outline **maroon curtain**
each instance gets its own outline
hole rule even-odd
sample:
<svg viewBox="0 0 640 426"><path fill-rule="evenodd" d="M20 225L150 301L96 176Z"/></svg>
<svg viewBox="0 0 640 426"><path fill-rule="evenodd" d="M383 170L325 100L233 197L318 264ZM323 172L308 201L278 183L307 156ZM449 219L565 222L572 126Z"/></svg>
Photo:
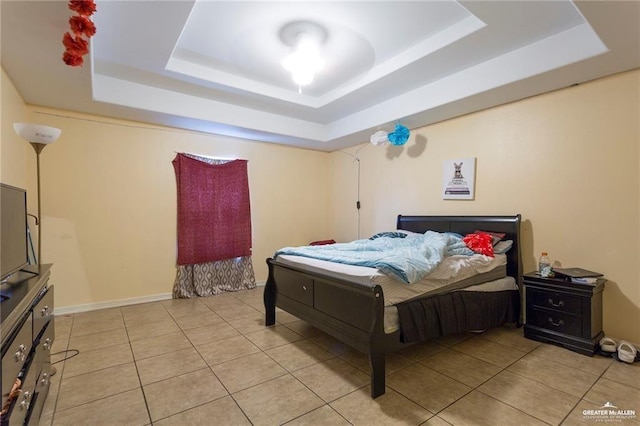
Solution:
<svg viewBox="0 0 640 426"><path fill-rule="evenodd" d="M251 255L251 227L247 164L247 160L236 160L221 164L210 164L194 159L182 154L178 154L172 162L175 170L177 183L178 212L177 217L178 265L190 265Z"/></svg>

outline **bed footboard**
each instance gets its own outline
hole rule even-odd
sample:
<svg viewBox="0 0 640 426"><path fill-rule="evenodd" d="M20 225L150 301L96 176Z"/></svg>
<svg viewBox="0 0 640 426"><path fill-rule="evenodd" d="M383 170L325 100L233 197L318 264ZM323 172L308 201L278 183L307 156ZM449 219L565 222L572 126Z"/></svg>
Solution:
<svg viewBox="0 0 640 426"><path fill-rule="evenodd" d="M384 299L381 287L377 285L369 285L330 278L321 275L299 270L279 263L270 257L267 261L269 272L269 276L264 290L265 322L267 326L274 325L276 320L276 307L281 308L341 341L368 355L371 369L371 396L374 398L385 393L385 352L406 345L400 344L398 333L389 335L384 333Z"/></svg>

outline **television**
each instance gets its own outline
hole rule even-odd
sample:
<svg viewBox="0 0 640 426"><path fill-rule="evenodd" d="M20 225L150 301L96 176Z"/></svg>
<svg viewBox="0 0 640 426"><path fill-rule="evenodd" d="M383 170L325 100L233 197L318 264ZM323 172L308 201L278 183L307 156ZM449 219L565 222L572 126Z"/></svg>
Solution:
<svg viewBox="0 0 640 426"><path fill-rule="evenodd" d="M23 268L29 262L28 247L27 222L27 199L26 190L0 183L0 281L4 282L11 275Z"/></svg>

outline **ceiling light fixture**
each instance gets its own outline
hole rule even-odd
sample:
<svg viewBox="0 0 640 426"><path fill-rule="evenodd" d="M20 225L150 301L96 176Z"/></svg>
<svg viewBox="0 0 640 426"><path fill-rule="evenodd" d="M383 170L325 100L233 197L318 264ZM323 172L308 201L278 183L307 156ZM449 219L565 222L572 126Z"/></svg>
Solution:
<svg viewBox="0 0 640 426"><path fill-rule="evenodd" d="M297 21L285 25L280 31L280 39L294 50L282 60L282 65L287 71L291 72L293 80L298 86L298 92L301 93L302 87L311 83L316 75L324 66L324 60L321 55L320 49L327 36L326 30L318 24L308 21Z"/></svg>

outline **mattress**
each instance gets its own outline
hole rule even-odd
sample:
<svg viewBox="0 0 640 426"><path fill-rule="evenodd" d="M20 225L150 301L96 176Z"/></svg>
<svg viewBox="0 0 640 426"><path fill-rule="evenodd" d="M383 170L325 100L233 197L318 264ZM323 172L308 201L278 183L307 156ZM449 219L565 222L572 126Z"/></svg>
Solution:
<svg viewBox="0 0 640 426"><path fill-rule="evenodd" d="M373 268L337 263L299 256L287 255L281 255L276 259L282 264L310 272L319 273L332 278L363 284L377 284L382 287L385 301L384 327L386 333L393 333L399 329L399 318L397 309L394 305L401 302L455 291L494 292L508 290L519 290L514 278L506 276L506 255L500 254L492 258L480 255L468 256L449 256L430 274L422 280L412 284L406 284L384 274Z"/></svg>
<svg viewBox="0 0 640 426"><path fill-rule="evenodd" d="M458 289L506 277L506 255L500 254L493 258L481 255L465 256L458 255L446 257L444 261L433 271L423 279L410 285L383 274L374 268L337 263L300 256L288 255L281 255L277 257L278 262L299 269L320 274L340 280L369 285L376 284L382 286L386 307L415 298L444 293Z"/></svg>

